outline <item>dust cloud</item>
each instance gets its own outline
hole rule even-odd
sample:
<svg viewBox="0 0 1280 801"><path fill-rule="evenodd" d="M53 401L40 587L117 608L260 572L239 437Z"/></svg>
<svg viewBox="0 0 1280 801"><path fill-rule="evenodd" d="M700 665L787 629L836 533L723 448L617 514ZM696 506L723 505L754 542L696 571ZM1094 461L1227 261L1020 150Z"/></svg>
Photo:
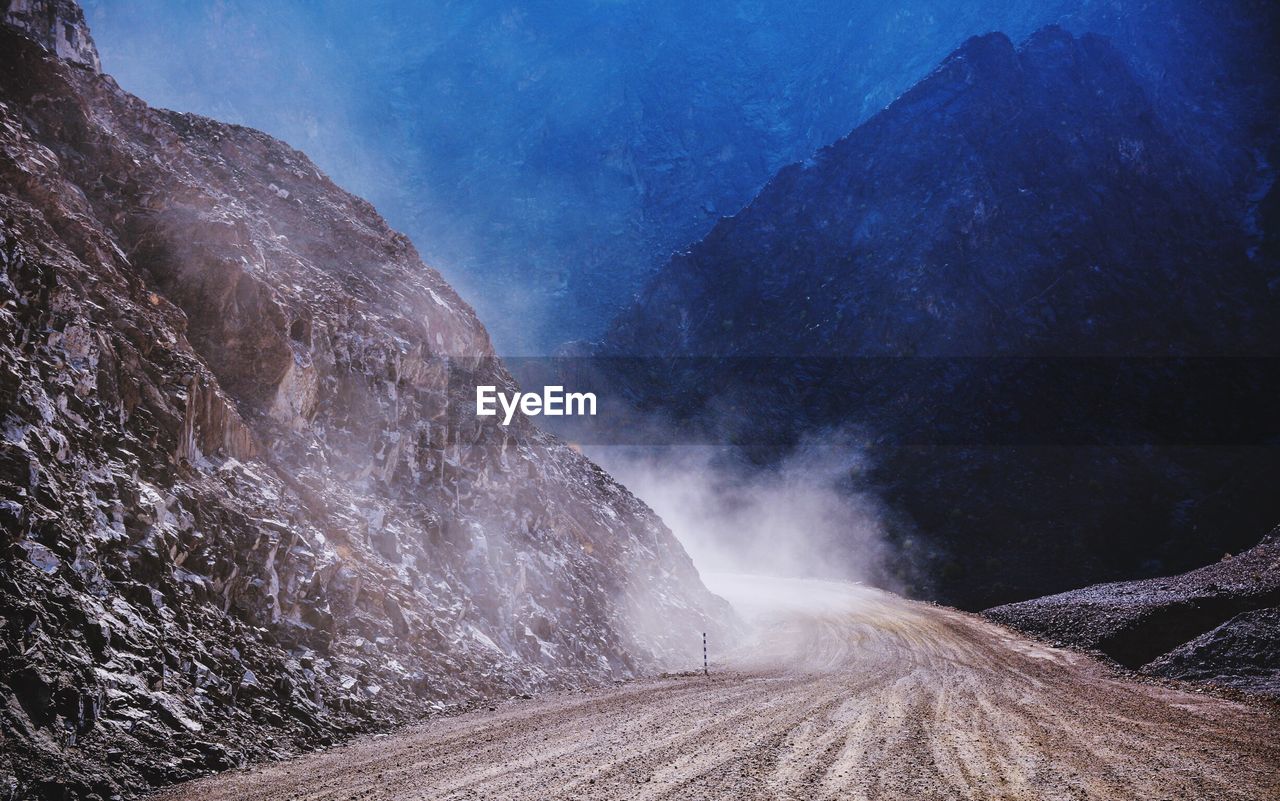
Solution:
<svg viewBox="0 0 1280 801"><path fill-rule="evenodd" d="M773 467L743 464L730 447L702 446L638 447L598 446L588 449L588 454L660 515L689 553L701 574L736 574L862 582L893 590L897 588L885 568L889 552L882 523L882 505L872 493L857 489L857 478L867 470L866 457L849 438L829 434L808 439Z"/></svg>

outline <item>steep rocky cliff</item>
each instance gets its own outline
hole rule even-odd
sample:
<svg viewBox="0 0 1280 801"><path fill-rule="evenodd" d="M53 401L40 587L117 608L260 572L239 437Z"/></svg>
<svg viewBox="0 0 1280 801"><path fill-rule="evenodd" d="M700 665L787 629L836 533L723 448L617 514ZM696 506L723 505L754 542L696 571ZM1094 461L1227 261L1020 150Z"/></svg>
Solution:
<svg viewBox="0 0 1280 801"><path fill-rule="evenodd" d="M0 32L0 488L0 798L108 797L303 748L472 699L623 678L691 656L696 631L719 631L728 609L704 589L689 559L655 514L581 455L522 420L505 429L473 417L474 384L511 384L473 312L366 203L338 189L304 155L256 131L148 107L101 74L78 8L66 0L7 2Z"/></svg>
<svg viewBox="0 0 1280 801"><path fill-rule="evenodd" d="M101 72L101 62L82 10L75 0L3 0L0 4L0 18L7 25L22 32L60 58L86 67L95 72Z"/></svg>
<svg viewBox="0 0 1280 801"><path fill-rule="evenodd" d="M783 169L742 213L720 222L709 236L672 258L629 311L616 320L599 353L659 357L641 379L618 378L632 395L681 414L700 408L724 441L762 446L752 458L772 460L779 445L834 426L858 428L872 469L851 480L885 498L900 572L917 593L976 608L1102 580L1186 569L1256 539L1280 514L1270 484L1280 459L1272 439L1275 416L1252 400L1274 396L1276 376L1273 357L1277 340L1276 265L1244 217L1240 186L1204 169L1191 137L1164 122L1168 106L1156 104L1108 39L1049 27L1016 48L1002 33L974 38L888 108L809 161ZM1275 140L1274 132L1259 130L1258 145ZM1262 70L1255 80L1275 84L1277 76Z"/></svg>

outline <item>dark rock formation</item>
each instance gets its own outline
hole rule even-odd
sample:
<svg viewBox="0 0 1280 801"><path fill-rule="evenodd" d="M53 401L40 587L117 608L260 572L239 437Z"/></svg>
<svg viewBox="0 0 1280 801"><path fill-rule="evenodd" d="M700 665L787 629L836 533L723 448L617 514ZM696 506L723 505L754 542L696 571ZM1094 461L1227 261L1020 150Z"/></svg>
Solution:
<svg viewBox="0 0 1280 801"><path fill-rule="evenodd" d="M872 470L855 489L879 491L891 509L890 532L900 555L896 569L916 593L974 609L1101 580L1185 569L1250 541L1280 514L1270 482L1280 464L1271 416L1250 399L1271 397L1277 385L1274 361L1240 362L1218 356L1274 356L1277 338L1276 263L1258 249L1247 224L1238 182L1206 172L1183 130L1194 119L1180 112L1172 129L1119 52L1104 38L1047 27L1018 48L1000 33L972 39L898 101L812 160L783 169L747 208L670 262L613 327L598 352L652 357L650 373L620 383L642 402L710 422L727 442L768 445L752 458L772 460L779 445L828 428L855 427L866 441ZM1184 385L1184 357L1199 357L1199 378Z"/></svg>
<svg viewBox="0 0 1280 801"><path fill-rule="evenodd" d="M1265 272L1247 260L1237 223L1223 216L1114 48L1105 39L1051 28L1037 33L1019 50L1002 34L974 38L892 106L810 161L782 170L742 214L723 221L707 238L671 260L634 308L618 319L606 342L611 351L669 355L961 356L1024 355L1147 355L1248 352L1267 344L1272 328L1259 328L1256 292L1266 292ZM1168 304L1124 302L1138 297L1166 299Z"/></svg>
<svg viewBox="0 0 1280 801"><path fill-rule="evenodd" d="M990 609L983 614L996 621L1053 642L1100 653L1126 667L1161 676L1228 685L1247 690L1280 695L1280 628L1277 624L1280 602L1280 529L1243 554L1224 556L1220 562L1176 576L1100 585Z"/></svg>
<svg viewBox="0 0 1280 801"><path fill-rule="evenodd" d="M1280 697L1280 608L1273 607L1241 613L1221 625L1159 657L1144 667L1144 672L1183 680L1205 682L1232 687L1249 692Z"/></svg>
<svg viewBox="0 0 1280 801"><path fill-rule="evenodd" d="M584 457L520 419L506 430L473 417L474 384L512 384L471 310L365 202L338 189L301 154L257 131L149 108L97 71L90 40L72 3L13 3L0 31L0 560L0 797L111 797L315 745L480 697L624 678L693 653L694 632L721 627L728 609L703 588L688 557L653 513Z"/></svg>

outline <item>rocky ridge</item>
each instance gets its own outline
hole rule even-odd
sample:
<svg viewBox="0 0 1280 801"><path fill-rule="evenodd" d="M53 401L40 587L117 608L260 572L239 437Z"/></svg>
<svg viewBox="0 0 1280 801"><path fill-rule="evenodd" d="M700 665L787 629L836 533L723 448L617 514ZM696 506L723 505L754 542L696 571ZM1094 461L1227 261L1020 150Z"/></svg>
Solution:
<svg viewBox="0 0 1280 801"><path fill-rule="evenodd" d="M982 613L988 618L1049 641L1098 653L1121 665L1152 675L1217 684L1280 697L1280 550L1280 529L1244 553L1225 555L1219 562L1176 576L1104 584L989 609Z"/></svg>
<svg viewBox="0 0 1280 801"><path fill-rule="evenodd" d="M599 345L598 355L646 358L649 372L615 377L621 393L672 416L704 422L721 442L741 443L752 461L776 461L789 443L819 432L852 429L865 447L865 469L849 478L855 492L874 492L887 503L886 527L897 557L889 568L916 595L974 609L1101 581L1182 570L1253 542L1279 514L1270 483L1280 456L1267 439L1274 415L1247 405L1274 392L1279 268L1243 211L1242 179L1209 172L1187 143L1216 135L1180 110L1212 98L1173 93L1177 103L1148 91L1113 41L1050 26L1017 45L999 32L971 39L898 100L812 159L782 169L746 209L670 260ZM1274 134L1258 128L1252 147L1274 146ZM1222 140L1234 163L1251 151ZM1258 86L1274 88L1277 77L1259 72Z"/></svg>
<svg viewBox="0 0 1280 801"><path fill-rule="evenodd" d="M673 251L706 235L721 216L738 213L777 170L833 142L892 102L969 36L999 29L1017 41L1055 20L1072 32L1110 35L1149 96L1161 98L1161 116L1221 181L1266 187L1280 158L1239 145L1244 133L1275 125L1276 94L1256 95L1258 70L1273 60L1267 0L1165 0L1076 0L862 3L668 4L660 7L613 3L516 11L504 0L476 0L463 6L380 0L350 6L291 0L194 5L152 0L94 0L87 9L112 72L143 98L264 129L302 148L340 181L370 198L475 303L496 341L509 352L545 353L565 339L594 338Z"/></svg>
<svg viewBox="0 0 1280 801"><path fill-rule="evenodd" d="M475 383L512 384L471 309L368 204L336 187L302 154L257 131L148 107L101 74L79 8L66 0L7 3L0 31L0 481L0 744L0 794L7 798L109 798L305 748L480 698L621 679L692 656L695 631L721 631L728 607L705 590L684 551L653 512L585 458L522 419L506 429L476 420L469 409Z"/></svg>

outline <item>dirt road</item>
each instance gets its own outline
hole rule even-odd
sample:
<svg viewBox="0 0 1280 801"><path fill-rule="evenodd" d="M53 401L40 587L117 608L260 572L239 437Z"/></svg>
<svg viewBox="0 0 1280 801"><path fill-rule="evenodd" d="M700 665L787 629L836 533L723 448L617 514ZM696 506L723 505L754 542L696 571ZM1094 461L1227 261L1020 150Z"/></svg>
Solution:
<svg viewBox="0 0 1280 801"><path fill-rule="evenodd" d="M756 642L714 665L713 674L641 681L613 689L499 704L496 709L439 720L377 739L253 771L224 775L182 786L165 798L199 801L230 799L728 799L1037 799L1195 799L1280 799L1280 720L1275 711L1122 679L1086 657L1040 645L973 616L913 603L862 587L821 582L714 577L712 585L758 625Z"/></svg>

